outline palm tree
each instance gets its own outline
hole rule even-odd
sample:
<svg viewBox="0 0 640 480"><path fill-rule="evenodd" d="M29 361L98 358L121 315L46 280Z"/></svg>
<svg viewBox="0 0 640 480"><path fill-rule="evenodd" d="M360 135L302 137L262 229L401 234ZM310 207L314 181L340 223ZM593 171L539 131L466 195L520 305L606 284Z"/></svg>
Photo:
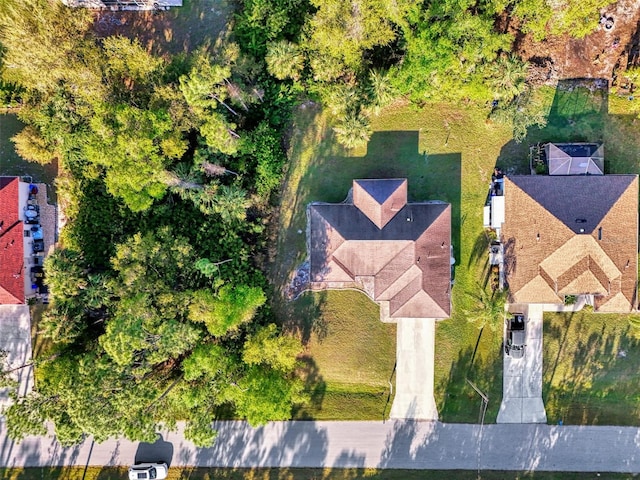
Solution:
<svg viewBox="0 0 640 480"><path fill-rule="evenodd" d="M278 79L283 80L289 78L297 80L304 66L304 57L298 45L283 39L282 41L269 43L267 47L267 53L265 58L267 65L267 69L269 73Z"/></svg>
<svg viewBox="0 0 640 480"><path fill-rule="evenodd" d="M496 97L509 102L524 92L526 88L526 81L528 70L527 64L523 62L515 56L501 56L489 66L489 82L496 91Z"/></svg>
<svg viewBox="0 0 640 480"><path fill-rule="evenodd" d="M389 77L379 70L371 70L369 77L369 82L367 86L367 91L373 113L377 116L381 109L393 101L395 97L396 92L389 79Z"/></svg>
<svg viewBox="0 0 640 480"><path fill-rule="evenodd" d="M349 114L336 126L333 129L336 134L336 137L339 143L348 149L365 146L369 140L371 135L371 130L369 120L367 117L360 113L361 114Z"/></svg>
<svg viewBox="0 0 640 480"><path fill-rule="evenodd" d="M501 326L505 316L505 306L507 299L507 290L502 290L488 291L479 284L477 285L477 293L468 295L473 299L474 304L473 308L464 312L470 322L476 323L480 330L487 326L494 332Z"/></svg>

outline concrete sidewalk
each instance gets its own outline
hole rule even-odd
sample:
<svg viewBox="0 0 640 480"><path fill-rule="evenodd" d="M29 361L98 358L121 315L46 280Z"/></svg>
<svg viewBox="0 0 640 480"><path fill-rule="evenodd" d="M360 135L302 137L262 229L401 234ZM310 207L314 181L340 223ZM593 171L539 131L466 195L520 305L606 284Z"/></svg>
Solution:
<svg viewBox="0 0 640 480"><path fill-rule="evenodd" d="M163 434L160 443L152 445L116 440L94 445L90 440L75 448L63 448L52 438L28 438L18 446L6 438L6 429L0 423L0 466L115 465L130 465L136 460L164 460L175 466L228 467L364 467L391 468L486 470L615 472L640 472L640 429L631 427L581 427L526 424L488 425L481 429L478 425L396 421L380 422L273 422L263 427L253 429L244 422L216 422L219 435L213 448L198 449L182 437L183 426L176 432Z"/></svg>
<svg viewBox="0 0 640 480"><path fill-rule="evenodd" d="M6 353L3 367L9 370L15 369L11 375L12 379L18 382L18 391L19 395L25 395L33 389L33 366L19 368L30 363L32 357L30 311L28 305L0 305L0 350ZM11 402L9 395L9 389L0 389L0 408L8 406Z"/></svg>

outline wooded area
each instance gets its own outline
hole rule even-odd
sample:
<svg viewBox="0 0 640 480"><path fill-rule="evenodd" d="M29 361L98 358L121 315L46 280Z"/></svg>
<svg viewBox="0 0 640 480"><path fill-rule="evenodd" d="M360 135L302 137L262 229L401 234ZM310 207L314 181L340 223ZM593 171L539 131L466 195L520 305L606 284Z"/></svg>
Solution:
<svg viewBox="0 0 640 480"><path fill-rule="evenodd" d="M52 421L62 444L73 444L89 433L98 441L117 435L153 442L157 427L186 419L188 437L203 446L215 440L211 420L236 416L255 424L290 418L292 405L305 402L308 393L296 372L301 340L282 332L269 306L270 290L264 275L268 261L268 224L278 202L278 190L287 161L284 140L292 107L310 97L334 114L336 139L347 148L361 146L371 138L370 118L401 95L418 105L437 99L500 105L495 117L521 130L541 120L527 113L527 66L512 50L516 30L498 27L505 18L536 39L561 33L581 37L598 27L598 10L612 0L568 0L552 9L545 0L388 1L384 0L239 0L229 38L184 54L158 55L136 40L120 36L98 37L92 29L94 15L86 9L70 9L55 0L4 0L0 5L1 92L4 103L13 104L27 127L13 139L18 153L28 160L45 163L58 158L61 172L56 188L68 222L61 233L60 247L46 262L46 272L53 300L41 328L55 343L55 354L38 365L37 390L7 410L9 432L15 439L43 431L44 421Z"/></svg>

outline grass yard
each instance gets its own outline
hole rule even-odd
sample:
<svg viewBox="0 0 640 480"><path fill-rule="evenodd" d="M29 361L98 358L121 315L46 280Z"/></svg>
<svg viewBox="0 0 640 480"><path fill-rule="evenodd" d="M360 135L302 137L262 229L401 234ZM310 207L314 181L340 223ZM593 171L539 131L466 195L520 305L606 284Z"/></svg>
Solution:
<svg viewBox="0 0 640 480"><path fill-rule="evenodd" d="M540 472L516 472L482 471L479 476L477 471L398 470L354 469L315 469L301 468L275 469L236 469L170 468L168 480L350 480L466 480L470 479L487 480L592 480L603 478L609 480L630 480L638 477L632 474L602 473ZM84 468L48 468L0 469L0 480L41 480L46 479L73 480L118 480L126 477L126 468L110 468L90 467L85 470Z"/></svg>
<svg viewBox="0 0 640 480"><path fill-rule="evenodd" d="M487 122L488 110L479 108L461 108L448 105L433 105L421 110L404 105L391 106L373 123L374 133L366 149L346 152L336 145L327 117L313 105L305 104L297 113L291 141L291 161L283 194L277 255L273 273L276 285L282 288L293 269L306 257L304 231L306 226L305 207L312 200L338 202L344 199L354 178L409 177L409 198L414 201L436 199L452 203L452 238L458 263L453 299L458 312L470 307L467 295L476 289L485 258L472 256L477 239L482 233L482 206L492 171L501 148L512 137L508 128ZM322 418L342 418L351 401L359 398L356 387L362 392L371 392L371 377L355 383L350 379L349 392L342 390L343 380L351 371L344 359L356 356L358 350L386 342L390 365L393 369L395 337L387 334L378 340L361 335L346 335L347 342L333 341L330 334L323 337L319 333L337 317L343 318L352 315L361 327L379 322L377 307L362 294L348 293L373 308L360 308L353 314L348 314L352 302L340 302L334 291L327 294L309 295L319 307L308 308L309 300L304 297L289 305L278 305L277 310L286 324L298 330L307 342L307 350L315 371L325 384L324 399L339 395L342 401L333 406L331 401L322 406ZM436 398L442 419L446 421L476 421L479 413L479 397L464 380L468 377L492 397L489 417L497 415L501 393L500 336L485 330L474 353L480 330L457 312L453 318L438 324L436 342ZM369 411L358 410L357 418L380 419L382 402ZM390 367L378 372L378 381L389 379Z"/></svg>
<svg viewBox="0 0 640 480"><path fill-rule="evenodd" d="M551 424L561 419L565 424L594 425L640 425L640 392L637 381L637 373L640 362L640 330L631 326L625 315L595 314L587 312L578 312L573 314L545 314L544 333L543 388L548 419Z"/></svg>
<svg viewBox="0 0 640 480"><path fill-rule="evenodd" d="M481 333L473 322L473 294L481 287L488 271L481 212L492 171L496 164L511 173L529 173L528 146L536 142L605 141L606 168L609 173L639 173L640 144L636 122L640 102L607 95L606 91L586 88L566 80L556 89L544 87L535 92L534 101L547 120L545 128L530 128L527 137L520 145L513 141L510 127L488 120L489 109L470 105L431 104L421 109L403 104L392 105L372 122L374 133L366 148L347 152L335 143L329 117L311 102L304 103L294 115L289 154L290 162L282 195L278 239L273 251L272 280L280 292L296 266L305 259L306 205L312 201L342 202L354 178L408 177L410 200L440 199L452 203L452 237L457 261L453 294L453 318L440 322L436 328L435 393L441 420L448 422L477 422L481 400L466 380L474 382L490 399L485 422L495 421L502 394L501 333L486 329ZM369 344L391 356L395 342L394 336L381 330L363 335L364 329L378 321L378 308L360 293L307 294L291 304L277 303L274 308L286 326L299 332L307 347L309 378L313 379L314 403L298 412L298 416L328 419L337 418L379 419L387 398L382 392L378 402L361 401L389 378L389 363L377 363L378 374L351 375L353 362ZM573 388L574 397L560 393L558 372L553 377L545 370L545 397L548 402L548 417L553 423L561 413L567 423L597 423L606 417L616 424L637 424L637 410L631 398L624 403L630 408L620 409L614 393L619 387L626 391L626 381L615 368L608 375L597 374L599 389ZM576 352L564 346L557 364L592 369L592 358L576 356ZM604 322L601 315L585 315L588 326ZM553 354L553 331L546 327L545 340ZM632 352L625 360L627 365L638 365ZM628 325L624 317L614 317L610 324L618 323ZM579 404L600 406L595 409L575 407ZM551 360L545 356L545 369ZM578 335L573 329L567 335Z"/></svg>
<svg viewBox="0 0 640 480"><path fill-rule="evenodd" d="M383 419L388 414L392 399L389 383L394 372L396 325L379 322L379 308L362 293L354 291L331 291L317 294L306 294L294 304L316 312L316 317L305 317L316 320L309 328L307 347L312 354L305 358L305 377L313 393L311 403L296 412L296 418L334 419Z"/></svg>

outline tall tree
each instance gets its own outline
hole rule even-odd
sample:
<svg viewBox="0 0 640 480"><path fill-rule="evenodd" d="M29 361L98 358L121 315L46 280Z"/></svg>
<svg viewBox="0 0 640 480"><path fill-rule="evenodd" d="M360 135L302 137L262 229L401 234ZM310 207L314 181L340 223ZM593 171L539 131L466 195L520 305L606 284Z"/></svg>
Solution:
<svg viewBox="0 0 640 480"><path fill-rule="evenodd" d="M333 129L336 134L336 138L340 144L349 149L364 146L369 141L371 134L371 130L368 118L361 114L359 115L349 115L342 121L336 125Z"/></svg>
<svg viewBox="0 0 640 480"><path fill-rule="evenodd" d="M299 46L291 42L284 40L267 44L267 54L265 58L269 73L278 79L282 80L289 79L298 80L301 72L304 66L304 56Z"/></svg>

